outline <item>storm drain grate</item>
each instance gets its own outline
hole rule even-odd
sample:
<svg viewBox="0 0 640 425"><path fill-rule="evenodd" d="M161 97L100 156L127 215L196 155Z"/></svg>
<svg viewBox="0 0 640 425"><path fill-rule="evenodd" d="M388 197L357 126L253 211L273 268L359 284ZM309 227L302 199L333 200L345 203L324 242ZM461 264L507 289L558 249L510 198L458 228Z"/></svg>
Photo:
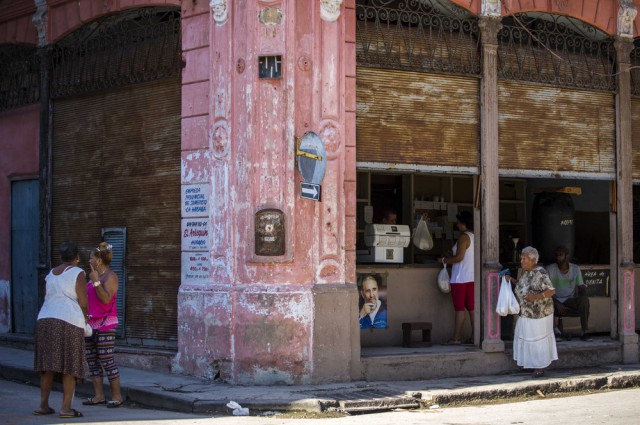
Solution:
<svg viewBox="0 0 640 425"><path fill-rule="evenodd" d="M316 391L310 391L314 396L336 400L340 410L349 413L364 413L370 411L375 411L402 408L410 409L415 408L419 408L419 403L417 399L407 394L400 394L396 391L372 388L363 388L354 390L338 390Z"/></svg>

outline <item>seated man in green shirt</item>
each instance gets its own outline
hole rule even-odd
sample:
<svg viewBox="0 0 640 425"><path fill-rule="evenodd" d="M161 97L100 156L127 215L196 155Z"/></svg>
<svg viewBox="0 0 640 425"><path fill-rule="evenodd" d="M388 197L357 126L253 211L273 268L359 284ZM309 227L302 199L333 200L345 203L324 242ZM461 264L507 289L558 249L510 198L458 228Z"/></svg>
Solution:
<svg viewBox="0 0 640 425"><path fill-rule="evenodd" d="M556 263L550 264L546 268L556 293L553 297L554 305L554 320L556 337L560 332L557 327L558 320L557 315L578 314L580 318L582 332L581 339L585 341L590 341L591 339L588 335L589 301L580 268L575 264L569 262L569 252L568 248L564 246L559 246L556 251Z"/></svg>

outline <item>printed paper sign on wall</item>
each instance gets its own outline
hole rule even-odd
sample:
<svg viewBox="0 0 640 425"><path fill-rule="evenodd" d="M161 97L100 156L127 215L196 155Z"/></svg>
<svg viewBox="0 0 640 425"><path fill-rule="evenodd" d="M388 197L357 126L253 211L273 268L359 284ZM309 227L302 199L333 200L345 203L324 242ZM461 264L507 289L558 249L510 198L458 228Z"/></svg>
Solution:
<svg viewBox="0 0 640 425"><path fill-rule="evenodd" d="M182 219L181 233L182 235L182 251L210 251L209 223L209 219Z"/></svg>
<svg viewBox="0 0 640 425"><path fill-rule="evenodd" d="M210 278L209 275L211 260L211 256L209 252L182 252L182 281L192 284L204 284L208 283Z"/></svg>
<svg viewBox="0 0 640 425"><path fill-rule="evenodd" d="M194 184L192 185L183 185L181 189L182 189L181 203L182 207L182 217L208 217L209 213L210 184Z"/></svg>

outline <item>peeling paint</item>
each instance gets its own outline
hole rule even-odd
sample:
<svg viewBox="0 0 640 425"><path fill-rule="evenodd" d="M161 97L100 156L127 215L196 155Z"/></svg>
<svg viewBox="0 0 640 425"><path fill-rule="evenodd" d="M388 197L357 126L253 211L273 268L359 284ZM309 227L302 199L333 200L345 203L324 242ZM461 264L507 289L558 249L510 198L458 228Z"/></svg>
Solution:
<svg viewBox="0 0 640 425"><path fill-rule="evenodd" d="M286 385L291 385L295 383L295 378L289 373L279 370L272 368L264 369L260 369L257 365L253 370L252 377L254 381L258 384L267 385L265 384Z"/></svg>
<svg viewBox="0 0 640 425"><path fill-rule="evenodd" d="M314 296L311 288L318 280L318 255L326 260L321 264L326 281L339 280L344 273L344 222L340 217L343 213L344 147L350 145L344 139L346 132L340 114L343 109L344 96L342 92L343 68L342 48L344 28L336 25L329 27L330 34L314 33L309 40L324 59L313 57L309 59L322 65L309 81L316 89L317 102L295 99L296 55L287 48L283 58L283 79L272 81L254 79L257 63L253 58L260 54L278 54L296 29L294 15L271 27L277 31L266 32L256 17L261 6L247 1L240 6L242 12L235 15L239 19L228 32L216 28L216 46L210 46L213 71L209 94L209 142L206 150L182 150L182 183L210 183L212 188L210 213L211 255L210 283L198 285L182 285L179 294L179 353L174 362L174 370L210 377L218 373L235 383L284 384L309 382L313 368L313 340ZM325 181L323 199L329 206L327 211L299 201L296 169L294 165L295 134L300 129L296 118L303 109L305 114L316 112L323 114L316 123L305 117L306 127L315 131L325 130L325 141L335 177ZM286 254L278 257L256 256L253 249L254 213L263 208L278 208L286 214ZM315 12L294 7L291 12L310 20ZM245 60L245 71L238 74L236 66L239 59ZM292 3L284 3L282 10L285 17ZM229 65L234 72L226 79Z"/></svg>
<svg viewBox="0 0 640 425"><path fill-rule="evenodd" d="M256 302L255 298L248 300L245 298L238 301L247 311L260 316L281 315L283 319L292 319L302 323L309 323L313 317L312 310L312 304L310 300L305 298L300 300L297 296L295 298L282 298L260 294L257 299L261 301Z"/></svg>

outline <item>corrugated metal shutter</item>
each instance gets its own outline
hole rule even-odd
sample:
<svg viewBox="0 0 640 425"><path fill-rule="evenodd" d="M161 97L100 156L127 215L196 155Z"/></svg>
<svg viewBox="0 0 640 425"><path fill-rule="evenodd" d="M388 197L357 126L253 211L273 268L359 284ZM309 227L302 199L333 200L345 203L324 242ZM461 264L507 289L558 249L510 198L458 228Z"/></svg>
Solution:
<svg viewBox="0 0 640 425"><path fill-rule="evenodd" d="M126 255L126 228L106 228L102 230L102 239L106 242L112 245L112 261L110 265L111 270L118 276L118 294L116 300L116 305L119 323L115 330L118 337L124 337L126 296L126 265L125 261Z"/></svg>
<svg viewBox="0 0 640 425"><path fill-rule="evenodd" d="M129 339L177 340L177 295L180 282L180 129L181 87L179 78L175 78L77 97L54 101L52 216L52 236L54 250L63 239L74 239L84 251L83 265L87 266L88 251L100 241L102 227L127 227L125 310L125 336Z"/></svg>
<svg viewBox="0 0 640 425"><path fill-rule="evenodd" d="M634 97L631 100L632 129L632 157L633 179L640 180L640 98Z"/></svg>
<svg viewBox="0 0 640 425"><path fill-rule="evenodd" d="M615 173L615 120L614 95L610 93L585 91L574 89L547 87L508 81L500 81L498 86L499 92L499 165L501 169L542 170L554 172Z"/></svg>
<svg viewBox="0 0 640 425"><path fill-rule="evenodd" d="M356 119L357 161L461 167L477 167L479 158L479 80L474 77L450 76L425 73L358 67L356 80L357 112Z"/></svg>

